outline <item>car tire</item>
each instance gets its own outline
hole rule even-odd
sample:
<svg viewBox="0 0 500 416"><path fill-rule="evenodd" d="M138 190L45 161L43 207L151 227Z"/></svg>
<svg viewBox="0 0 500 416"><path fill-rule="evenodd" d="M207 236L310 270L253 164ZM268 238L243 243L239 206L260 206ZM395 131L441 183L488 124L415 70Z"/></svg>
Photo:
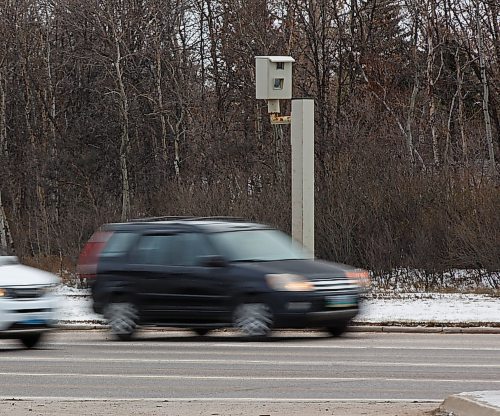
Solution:
<svg viewBox="0 0 500 416"><path fill-rule="evenodd" d="M210 330L210 328L198 327L200 328L192 328L193 331L199 336L205 336Z"/></svg>
<svg viewBox="0 0 500 416"><path fill-rule="evenodd" d="M274 320L272 310L267 304L253 302L251 303L241 303L236 306L233 313L233 326L243 334L246 338L263 338L269 335L272 331Z"/></svg>
<svg viewBox="0 0 500 416"><path fill-rule="evenodd" d="M346 331L348 326L348 322L344 322L346 323L341 323L336 325L328 326L326 329L332 337L339 337L343 335Z"/></svg>
<svg viewBox="0 0 500 416"><path fill-rule="evenodd" d="M121 340L130 340L133 336L137 328L138 318L138 311L136 306L132 302L122 301L120 302L113 302L106 305L104 309L104 316L110 328L112 334Z"/></svg>
<svg viewBox="0 0 500 416"><path fill-rule="evenodd" d="M40 341L42 337L42 333L36 333L32 334L28 334L21 337L19 339L24 346L29 349L34 348Z"/></svg>

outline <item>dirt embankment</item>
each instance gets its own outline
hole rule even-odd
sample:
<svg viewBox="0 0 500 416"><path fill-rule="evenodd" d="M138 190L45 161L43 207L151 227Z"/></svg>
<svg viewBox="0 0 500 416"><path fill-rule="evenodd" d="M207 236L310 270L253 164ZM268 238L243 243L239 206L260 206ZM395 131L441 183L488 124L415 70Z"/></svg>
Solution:
<svg viewBox="0 0 500 416"><path fill-rule="evenodd" d="M0 415L19 416L79 416L83 415L90 416L130 415L141 416L231 416L325 416L329 415L340 416L430 416L440 414L436 411L439 406L435 403L397 403L357 402L281 402L277 403L263 402L210 402L197 401L193 402L173 401L67 401L42 400L2 400L0 404Z"/></svg>

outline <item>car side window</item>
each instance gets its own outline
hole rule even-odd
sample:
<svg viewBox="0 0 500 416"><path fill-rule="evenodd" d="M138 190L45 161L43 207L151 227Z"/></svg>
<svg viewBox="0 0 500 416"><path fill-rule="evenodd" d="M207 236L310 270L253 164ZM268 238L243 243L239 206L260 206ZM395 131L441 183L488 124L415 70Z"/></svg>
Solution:
<svg viewBox="0 0 500 416"><path fill-rule="evenodd" d="M197 233L179 233L181 234L163 235L144 235L140 239L132 257L133 262L137 264L145 264L171 266L194 266L199 265L199 257L216 254L205 238L203 234Z"/></svg>
<svg viewBox="0 0 500 416"><path fill-rule="evenodd" d="M134 233L126 232L114 232L111 236L107 242L102 250L101 254L121 254L126 252L132 244L136 236Z"/></svg>
<svg viewBox="0 0 500 416"><path fill-rule="evenodd" d="M199 266L200 258L204 256L212 255L216 254L213 248L209 244L204 235L200 233L185 233L179 235L181 241L179 245L181 249L177 254L176 265L183 266Z"/></svg>
<svg viewBox="0 0 500 416"><path fill-rule="evenodd" d="M132 259L134 263L139 264L162 265L167 265L171 264L172 254L172 248L176 242L174 240L177 235L143 235L140 239L133 254Z"/></svg>

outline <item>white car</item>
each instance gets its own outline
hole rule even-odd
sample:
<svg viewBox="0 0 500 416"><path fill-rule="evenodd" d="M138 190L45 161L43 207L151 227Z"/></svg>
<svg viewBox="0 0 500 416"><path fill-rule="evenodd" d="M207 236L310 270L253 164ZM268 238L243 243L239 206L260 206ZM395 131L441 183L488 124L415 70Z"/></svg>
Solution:
<svg viewBox="0 0 500 416"><path fill-rule="evenodd" d="M56 275L20 264L17 257L7 255L0 248L0 338L18 339L28 348L33 348L40 340L43 334L53 328L57 322L58 297L54 292L59 283L59 279Z"/></svg>

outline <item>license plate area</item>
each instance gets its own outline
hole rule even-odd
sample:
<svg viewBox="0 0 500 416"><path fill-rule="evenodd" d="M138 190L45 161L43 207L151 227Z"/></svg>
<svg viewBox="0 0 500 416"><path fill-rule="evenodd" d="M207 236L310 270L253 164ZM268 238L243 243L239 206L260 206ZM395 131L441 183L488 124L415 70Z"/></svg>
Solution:
<svg viewBox="0 0 500 416"><path fill-rule="evenodd" d="M325 297L325 306L328 308L346 308L353 307L357 306L357 296L355 295L343 294L345 295L334 295Z"/></svg>
<svg viewBox="0 0 500 416"><path fill-rule="evenodd" d="M45 323L47 322L43 319L34 318L30 319L27 319L20 322L21 325L32 326L39 326L47 324Z"/></svg>

